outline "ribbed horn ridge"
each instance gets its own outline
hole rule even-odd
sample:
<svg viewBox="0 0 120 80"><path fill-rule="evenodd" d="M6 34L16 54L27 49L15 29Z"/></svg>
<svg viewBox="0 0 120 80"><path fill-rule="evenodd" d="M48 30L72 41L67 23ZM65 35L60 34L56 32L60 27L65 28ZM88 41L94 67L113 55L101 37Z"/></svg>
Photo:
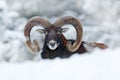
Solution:
<svg viewBox="0 0 120 80"><path fill-rule="evenodd" d="M71 42L68 41L66 46L69 51L71 52L75 52L79 47L81 43L83 34L83 29L81 23L79 22L80 21L75 18L70 16L65 16L67 17L63 17L57 20L54 24L56 27L61 27L65 25L65 24L69 24L73 25L77 33L76 40L72 46Z"/></svg>
<svg viewBox="0 0 120 80"><path fill-rule="evenodd" d="M50 22L38 16L32 18L26 23L24 31L24 34L27 39L26 43L29 48L34 52L39 52L40 48L38 45L37 41L35 40L34 39L32 44L30 37L30 35L31 29L36 26L40 25L44 28L46 28L50 26L52 24Z"/></svg>

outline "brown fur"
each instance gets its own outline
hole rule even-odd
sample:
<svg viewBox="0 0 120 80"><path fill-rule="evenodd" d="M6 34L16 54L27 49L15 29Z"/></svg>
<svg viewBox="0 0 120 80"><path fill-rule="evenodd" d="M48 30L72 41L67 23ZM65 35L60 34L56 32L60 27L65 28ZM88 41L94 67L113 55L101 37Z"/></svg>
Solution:
<svg viewBox="0 0 120 80"><path fill-rule="evenodd" d="M99 47L101 49L105 49L108 47L105 44L101 43L93 43L95 42L87 44L86 42L82 41L83 31L81 23L76 18L69 16L66 17L64 17L59 19L53 24L52 24L48 21L44 19L39 17L35 17L29 20L25 26L24 34L27 39L27 41L26 42L28 47L34 52L39 52L40 49L36 40L33 40L33 43L31 42L30 37L30 32L33 27L39 25L43 26L44 29L47 30L48 34L50 35L46 35L45 38L43 50L41 54L42 58L47 59L45 58L53 59L57 57L63 58L70 57L71 55L76 53L81 54L85 52L87 52L87 50L84 45L84 44L88 45L92 47ZM59 29L57 28L61 28L64 25L67 24L73 25L76 30L77 34L76 40L67 40L62 33L60 34L57 33ZM47 45L47 43L49 39L46 38L51 38L51 37L56 39L56 43L57 41L61 44L54 50L50 50ZM50 31L51 34L49 34ZM68 43L71 42L71 44Z"/></svg>

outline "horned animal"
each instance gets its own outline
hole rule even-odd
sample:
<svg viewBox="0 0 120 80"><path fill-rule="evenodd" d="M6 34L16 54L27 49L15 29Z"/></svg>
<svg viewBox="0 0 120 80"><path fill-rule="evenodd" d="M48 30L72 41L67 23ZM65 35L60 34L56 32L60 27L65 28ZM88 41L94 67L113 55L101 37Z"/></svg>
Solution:
<svg viewBox="0 0 120 80"><path fill-rule="evenodd" d="M33 42L31 41L30 34L32 28L39 25L43 27L43 29L37 29L36 31L40 33L41 34L45 34L45 38L43 46L43 51L42 49L41 57L44 59L53 59L57 57L63 58L67 58L71 56L71 55L76 53L80 54L84 53L88 51L85 46L86 45L93 47L99 47L101 49L106 49L107 47L106 45L102 43L90 42L89 43L84 41L82 41L83 31L82 25L81 24L79 20L71 16L68 16L62 17L56 21L52 24L47 20L38 16L32 18L26 23L24 31L24 34L27 40L26 39L26 43L29 49L34 52L39 52L40 50L40 48L38 44L37 40L33 40ZM71 25L75 28L76 32L76 40L68 39L67 40L63 34L64 33L69 29L67 28L63 28L64 24L65 26L66 24L70 24Z"/></svg>

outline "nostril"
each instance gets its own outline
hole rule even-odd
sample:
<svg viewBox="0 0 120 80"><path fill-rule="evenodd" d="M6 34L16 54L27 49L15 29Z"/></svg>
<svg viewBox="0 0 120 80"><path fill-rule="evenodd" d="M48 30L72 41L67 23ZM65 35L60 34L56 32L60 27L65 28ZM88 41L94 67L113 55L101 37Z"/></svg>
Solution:
<svg viewBox="0 0 120 80"><path fill-rule="evenodd" d="M58 46L59 45L55 40L51 40L47 45L48 46L50 50L55 50Z"/></svg>
<svg viewBox="0 0 120 80"><path fill-rule="evenodd" d="M54 46L55 44L55 42L50 43L51 46Z"/></svg>

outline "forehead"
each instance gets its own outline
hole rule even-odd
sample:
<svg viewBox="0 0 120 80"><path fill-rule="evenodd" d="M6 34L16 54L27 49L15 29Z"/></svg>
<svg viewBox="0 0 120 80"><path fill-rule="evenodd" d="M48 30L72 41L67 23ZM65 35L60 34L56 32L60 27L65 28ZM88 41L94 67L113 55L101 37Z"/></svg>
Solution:
<svg viewBox="0 0 120 80"><path fill-rule="evenodd" d="M56 27L53 25L52 25L48 28L46 28L46 31L49 32L56 32L61 28Z"/></svg>

